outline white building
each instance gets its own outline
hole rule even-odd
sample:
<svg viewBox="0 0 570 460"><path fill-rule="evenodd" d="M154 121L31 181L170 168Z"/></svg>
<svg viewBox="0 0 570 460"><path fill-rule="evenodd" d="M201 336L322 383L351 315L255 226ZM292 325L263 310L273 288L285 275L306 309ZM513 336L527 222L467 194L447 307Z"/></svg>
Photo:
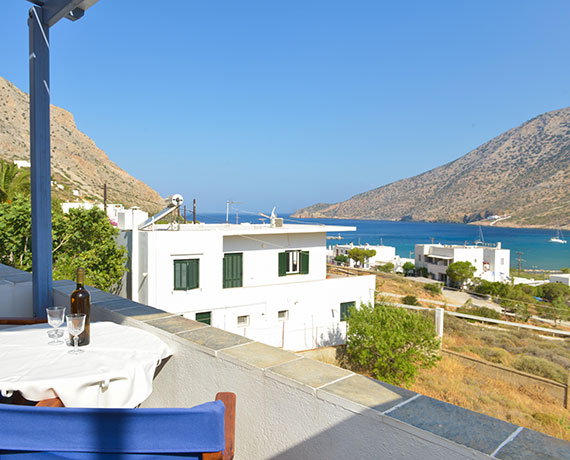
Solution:
<svg viewBox="0 0 570 460"><path fill-rule="evenodd" d="M345 313L349 306L374 301L375 276L326 278L326 232L353 231L355 227L287 224L180 224L174 229L168 225L153 225L138 231L139 226L147 217L146 213L136 209L119 213L120 242L129 249L129 270L123 283L121 295L151 306L156 307L276 346L294 350L309 349L343 342L346 331Z"/></svg>
<svg viewBox="0 0 570 460"><path fill-rule="evenodd" d="M549 281L552 283L561 283L570 286L570 274L567 274L561 273L559 274L551 274L549 277Z"/></svg>
<svg viewBox="0 0 570 460"><path fill-rule="evenodd" d="M416 269L420 267L426 267L432 278L447 283L447 278L446 271L450 264L459 261L469 261L476 269L475 276L491 282L502 282L509 281L510 265L510 250L501 248L500 241L496 246L488 245L453 245L431 244L415 244L415 263Z"/></svg>
<svg viewBox="0 0 570 460"><path fill-rule="evenodd" d="M13 163L19 168L29 168L31 167L31 163L29 161L25 160L14 160Z"/></svg>
<svg viewBox="0 0 570 460"><path fill-rule="evenodd" d="M70 209L85 209L89 210L96 207L104 211L104 205L100 203L95 204L87 202L62 202L62 208L63 212L67 214ZM107 216L114 224L118 224L118 218L119 212L125 211L122 204L107 204Z"/></svg>
<svg viewBox="0 0 570 460"><path fill-rule="evenodd" d="M340 255L344 255L348 256L349 251L354 248L365 249L371 249L376 251L375 255L367 259L362 268L373 268L380 265L384 265L388 263L394 264L394 270L397 272L403 272L403 265L407 262L414 262L414 259L402 258L396 255L396 248L391 246L364 244L366 245L355 245L351 242L350 244L340 245L335 245L328 250L329 262L333 262L336 256ZM355 267L355 261L349 258L349 263L351 267Z"/></svg>

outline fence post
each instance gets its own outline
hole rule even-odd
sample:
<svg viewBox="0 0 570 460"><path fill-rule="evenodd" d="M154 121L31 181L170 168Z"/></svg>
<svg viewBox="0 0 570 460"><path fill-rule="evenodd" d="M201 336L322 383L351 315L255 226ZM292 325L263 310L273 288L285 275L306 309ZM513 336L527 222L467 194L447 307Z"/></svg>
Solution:
<svg viewBox="0 0 570 460"><path fill-rule="evenodd" d="M565 409L570 410L570 397L569 393L570 381L570 373L569 371L566 384L565 395Z"/></svg>
<svg viewBox="0 0 570 460"><path fill-rule="evenodd" d="M438 306L435 310L435 328L436 336L440 338L441 339L443 339L444 319L444 309Z"/></svg>
<svg viewBox="0 0 570 460"><path fill-rule="evenodd" d="M568 378L566 381L566 390L564 393L564 407L567 411L568 410L570 409L570 395L568 395L568 391L570 386L570 372L568 372Z"/></svg>

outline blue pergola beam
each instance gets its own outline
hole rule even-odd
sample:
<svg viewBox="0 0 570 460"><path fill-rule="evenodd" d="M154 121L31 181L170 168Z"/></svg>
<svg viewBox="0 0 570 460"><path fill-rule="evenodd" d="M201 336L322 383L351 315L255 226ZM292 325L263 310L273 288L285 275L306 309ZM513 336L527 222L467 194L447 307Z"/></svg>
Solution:
<svg viewBox="0 0 570 460"><path fill-rule="evenodd" d="M33 307L34 317L46 317L45 308L53 305L52 258L51 194L50 149L50 94L49 63L49 28L43 21L43 12L41 7L31 7L28 18L30 55L29 56L30 78L30 148L31 170L32 258L33 288Z"/></svg>
<svg viewBox="0 0 570 460"><path fill-rule="evenodd" d="M33 317L46 317L46 307L53 306L51 198L50 137L50 81L49 74L50 60L49 27L64 17L75 20L83 16L84 11L99 0L29 0L36 5L30 9L28 18L29 36L30 106L30 140L31 188L32 250L33 299Z"/></svg>

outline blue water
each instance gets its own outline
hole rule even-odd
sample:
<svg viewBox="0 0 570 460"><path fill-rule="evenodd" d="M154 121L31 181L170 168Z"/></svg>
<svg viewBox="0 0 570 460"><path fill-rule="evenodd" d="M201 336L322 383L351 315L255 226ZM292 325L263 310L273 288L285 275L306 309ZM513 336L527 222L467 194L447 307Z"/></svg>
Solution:
<svg viewBox="0 0 570 460"><path fill-rule="evenodd" d="M475 225L415 222L372 221L340 219L301 219L291 218L287 215L279 215L285 219L285 223L312 223L347 226L353 226L358 229L353 232L328 232L329 236L341 236L342 240L328 240L328 245L354 243L382 244L396 247L396 253L402 257L413 257L414 245L420 243L430 243L432 237L435 243L456 244L472 243L479 238L479 227ZM522 252L522 269L558 269L570 266L570 244L558 244L549 242L550 237L557 235L555 230L541 229L519 229L500 227L482 227L485 243L502 243L502 247L511 251L511 267L518 267L518 252ZM201 222L212 223L225 222L225 214L202 214L197 217ZM260 223L263 218L258 215L239 213L238 218L240 222ZM232 211L229 219L232 224L236 222L236 212Z"/></svg>

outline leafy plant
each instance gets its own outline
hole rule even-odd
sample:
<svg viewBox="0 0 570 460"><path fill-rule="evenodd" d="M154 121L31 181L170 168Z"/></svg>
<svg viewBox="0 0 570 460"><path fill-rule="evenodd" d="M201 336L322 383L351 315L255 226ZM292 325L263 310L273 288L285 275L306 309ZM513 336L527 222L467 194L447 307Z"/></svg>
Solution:
<svg viewBox="0 0 570 460"><path fill-rule="evenodd" d="M424 289L429 292L435 295L438 295L442 293L442 285L439 283L425 283L423 286Z"/></svg>
<svg viewBox="0 0 570 460"><path fill-rule="evenodd" d="M361 305L360 309L351 308L347 334L346 358L351 366L367 371L376 378L394 384L404 383L408 384L414 380L419 368L427 368L435 366L440 358L437 353L439 346L439 341L435 336L434 323L421 314L406 311L405 309L378 303L374 305Z"/></svg>
<svg viewBox="0 0 570 460"><path fill-rule="evenodd" d="M377 270L384 273L390 273L394 271L394 264L390 262L383 265L379 266L376 267Z"/></svg>
<svg viewBox="0 0 570 460"><path fill-rule="evenodd" d="M86 283L104 290L108 290L120 281L125 269L126 249L117 245L116 238L119 230L112 226L104 212L96 207L90 210L80 209L71 209L68 215L63 214L59 203L55 199L52 206L53 272L54 279L74 279L76 269L81 266L86 269ZM22 195L16 195L12 203L0 203L0 262L30 272L32 267L31 248L31 208L29 198Z"/></svg>
<svg viewBox="0 0 570 460"><path fill-rule="evenodd" d="M415 271L416 276L420 277L429 278L429 274L430 276L428 269L425 267L417 267L416 266Z"/></svg>
<svg viewBox="0 0 570 460"><path fill-rule="evenodd" d="M415 269L415 264L411 262L405 262L402 267L404 274L407 275L410 273L414 273Z"/></svg>
<svg viewBox="0 0 570 460"><path fill-rule="evenodd" d="M420 305L418 300L416 296L412 295L407 295L402 298L402 303L407 305L411 305L415 306Z"/></svg>
<svg viewBox="0 0 570 460"><path fill-rule="evenodd" d="M447 269L446 273L451 283L459 287L463 287L465 283L472 279L476 269L470 262L466 261L458 261L450 264Z"/></svg>
<svg viewBox="0 0 570 460"><path fill-rule="evenodd" d="M11 162L0 160L0 203L11 202L16 195L20 193L29 195L30 191L30 168L20 168L15 164Z"/></svg>
<svg viewBox="0 0 570 460"><path fill-rule="evenodd" d="M334 260L341 265L348 265L349 259L350 258L346 255L344 254L340 254L336 256L335 256Z"/></svg>
<svg viewBox="0 0 570 460"><path fill-rule="evenodd" d="M361 267L372 257L376 255L376 250L370 249L353 248L348 251L348 256L355 261L356 265Z"/></svg>

